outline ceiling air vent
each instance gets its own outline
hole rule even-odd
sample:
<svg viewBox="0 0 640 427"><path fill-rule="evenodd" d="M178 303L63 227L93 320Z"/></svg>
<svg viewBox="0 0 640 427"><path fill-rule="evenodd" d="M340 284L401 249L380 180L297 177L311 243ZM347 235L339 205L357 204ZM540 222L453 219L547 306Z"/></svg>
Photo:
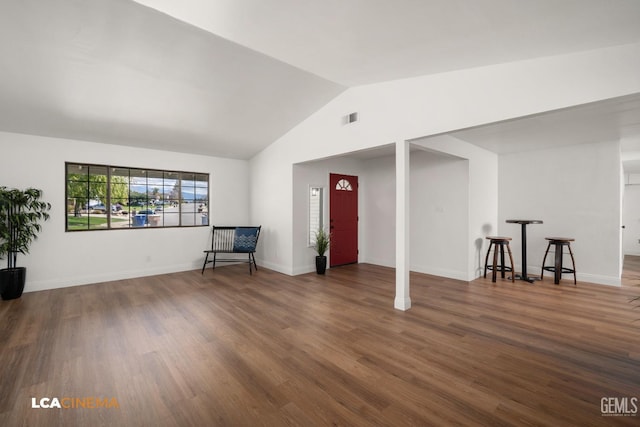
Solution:
<svg viewBox="0 0 640 427"><path fill-rule="evenodd" d="M348 124L356 122L358 119L358 114L357 112L353 112L346 116L346 124Z"/></svg>

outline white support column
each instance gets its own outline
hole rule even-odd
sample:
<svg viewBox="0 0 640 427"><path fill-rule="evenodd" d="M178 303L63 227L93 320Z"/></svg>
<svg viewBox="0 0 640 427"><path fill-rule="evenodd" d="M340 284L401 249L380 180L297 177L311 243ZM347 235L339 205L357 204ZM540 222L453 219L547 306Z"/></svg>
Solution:
<svg viewBox="0 0 640 427"><path fill-rule="evenodd" d="M401 310L407 310L411 307L410 290L410 242L409 238L410 232L410 188L409 142L405 141L398 141L396 144L396 295L394 303L395 308Z"/></svg>

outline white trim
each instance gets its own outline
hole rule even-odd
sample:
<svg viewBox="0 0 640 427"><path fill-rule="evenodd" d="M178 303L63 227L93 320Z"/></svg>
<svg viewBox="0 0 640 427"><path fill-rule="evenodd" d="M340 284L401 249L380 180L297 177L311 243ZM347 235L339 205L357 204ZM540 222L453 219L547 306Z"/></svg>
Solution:
<svg viewBox="0 0 640 427"><path fill-rule="evenodd" d="M80 276L67 280L56 279L31 282L27 281L24 292L30 292L84 285L96 284L106 282L129 279L164 274L195 270L201 270L202 266L204 259L189 263L171 266L146 269L123 271L114 272L109 274L103 274Z"/></svg>
<svg viewBox="0 0 640 427"><path fill-rule="evenodd" d="M396 293L394 307L400 310L407 310L411 307L410 292L410 204L410 145L408 141L397 141L395 146L396 158L395 160L396 166L396 262L395 281Z"/></svg>
<svg viewBox="0 0 640 427"><path fill-rule="evenodd" d="M467 282L471 280L469 279L467 271L460 271L444 269L430 267L426 267L417 265L412 265L410 270L413 272L432 275L445 278L459 280Z"/></svg>

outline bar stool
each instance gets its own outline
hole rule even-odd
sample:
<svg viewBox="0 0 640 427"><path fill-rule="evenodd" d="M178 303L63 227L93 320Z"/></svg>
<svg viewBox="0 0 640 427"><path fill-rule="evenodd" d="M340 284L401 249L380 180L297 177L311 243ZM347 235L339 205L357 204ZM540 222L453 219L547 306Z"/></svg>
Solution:
<svg viewBox="0 0 640 427"><path fill-rule="evenodd" d="M496 282L496 274L499 269L501 272L501 277L504 278L507 271L512 273L511 278L512 282L515 282L515 275L513 269L513 260L512 253L510 248L509 241L513 239L509 237L487 236L486 239L490 240L490 243L485 260L484 273L484 278L487 278L487 269L492 270L492 282ZM506 246L510 261L510 267L505 266L505 258L504 247ZM492 265L487 264L492 247L494 248L494 253ZM500 252L500 265L497 264L498 256L498 252Z"/></svg>
<svg viewBox="0 0 640 427"><path fill-rule="evenodd" d="M554 283L559 284L562 273L573 273L574 279L574 285L577 285L574 255L571 248L570 242L575 241L573 238L555 237L546 237L545 239L549 241L543 260L541 275L541 280L545 270L547 271L554 272ZM563 251L565 245L568 249L569 253L571 257L573 268L563 267ZM553 244L555 247L555 260L553 266L545 266L545 262L550 249Z"/></svg>

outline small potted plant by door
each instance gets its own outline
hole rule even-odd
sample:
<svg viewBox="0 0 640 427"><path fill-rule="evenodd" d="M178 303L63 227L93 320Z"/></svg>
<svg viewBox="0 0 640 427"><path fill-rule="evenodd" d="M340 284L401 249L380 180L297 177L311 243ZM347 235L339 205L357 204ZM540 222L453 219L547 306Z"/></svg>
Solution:
<svg viewBox="0 0 640 427"><path fill-rule="evenodd" d="M317 274L325 274L327 262L327 258L325 254L329 246L330 240L330 236L324 229L320 228L315 233L315 241L314 248L318 254L316 257L316 270Z"/></svg>
<svg viewBox="0 0 640 427"><path fill-rule="evenodd" d="M11 189L0 187L0 259L7 257L7 268L0 270L0 288L2 299L6 300L19 298L23 293L26 277L26 267L16 267L17 254L27 254L32 241L36 239L38 234L41 230L41 222L49 219L48 211L52 208L50 204L40 200L42 194L41 190L30 188L25 190Z"/></svg>

